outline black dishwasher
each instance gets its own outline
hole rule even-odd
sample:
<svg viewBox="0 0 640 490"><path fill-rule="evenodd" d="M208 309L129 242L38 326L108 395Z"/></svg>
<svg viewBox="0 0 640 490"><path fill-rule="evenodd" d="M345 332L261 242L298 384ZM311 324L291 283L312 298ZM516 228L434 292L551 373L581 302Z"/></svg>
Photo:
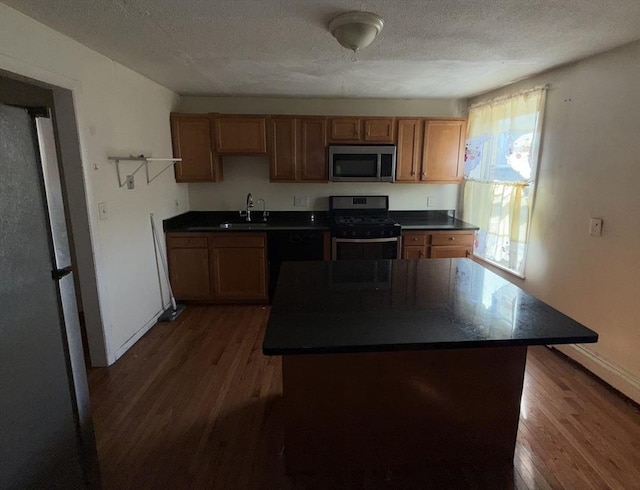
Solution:
<svg viewBox="0 0 640 490"><path fill-rule="evenodd" d="M282 263L288 261L298 261L323 260L323 230L273 230L268 232L269 285L269 301L272 301L280 269Z"/></svg>

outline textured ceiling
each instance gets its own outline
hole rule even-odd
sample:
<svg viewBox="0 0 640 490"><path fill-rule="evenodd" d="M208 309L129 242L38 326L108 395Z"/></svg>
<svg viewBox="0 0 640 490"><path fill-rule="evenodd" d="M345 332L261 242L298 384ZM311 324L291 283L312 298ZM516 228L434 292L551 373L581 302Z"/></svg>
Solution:
<svg viewBox="0 0 640 490"><path fill-rule="evenodd" d="M0 0L6 4L181 94L332 97L420 98L472 96L554 67L640 39L640 0L372 0L368 1L320 0ZM353 10L373 11L385 19L385 27L374 43L354 56L333 39L325 26L334 15Z"/></svg>

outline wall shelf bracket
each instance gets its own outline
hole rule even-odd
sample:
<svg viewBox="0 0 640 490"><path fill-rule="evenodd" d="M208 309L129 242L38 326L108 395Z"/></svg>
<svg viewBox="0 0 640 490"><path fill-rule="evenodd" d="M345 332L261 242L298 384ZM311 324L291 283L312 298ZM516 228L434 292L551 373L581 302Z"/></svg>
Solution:
<svg viewBox="0 0 640 490"><path fill-rule="evenodd" d="M147 184L149 184L165 171L171 167L176 163L183 160L179 158L155 158L145 157L143 154L138 156L109 156L108 159L115 162L119 187L121 188L127 185L129 178L133 177L143 166L145 169ZM126 176L124 182L122 179L120 167L120 161L130 161L141 162L135 170ZM165 163L169 161L169 165L165 166L161 171L157 173L152 177L150 177L149 168L149 163Z"/></svg>

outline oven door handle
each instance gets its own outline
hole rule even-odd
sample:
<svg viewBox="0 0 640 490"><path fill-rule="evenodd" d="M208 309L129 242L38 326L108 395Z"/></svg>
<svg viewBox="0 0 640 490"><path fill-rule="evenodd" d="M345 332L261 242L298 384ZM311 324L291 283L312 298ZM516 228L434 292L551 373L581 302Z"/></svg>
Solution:
<svg viewBox="0 0 640 490"><path fill-rule="evenodd" d="M333 238L336 243L342 242L355 243L379 243L399 241L399 237L392 237L390 238L369 238L361 239L339 238Z"/></svg>

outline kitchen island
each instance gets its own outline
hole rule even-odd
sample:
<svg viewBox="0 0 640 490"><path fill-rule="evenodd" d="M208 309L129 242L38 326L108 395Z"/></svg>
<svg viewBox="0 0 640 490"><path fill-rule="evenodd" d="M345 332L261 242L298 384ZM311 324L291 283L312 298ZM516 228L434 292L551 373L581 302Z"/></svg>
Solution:
<svg viewBox="0 0 640 490"><path fill-rule="evenodd" d="M385 471L445 464L510 466L513 458L528 345L541 345L597 342L598 335L469 259L434 259L424 260L317 262L285 263L282 268L263 345L265 355L283 355L283 392L285 408L285 460L288 473L370 469Z"/></svg>

